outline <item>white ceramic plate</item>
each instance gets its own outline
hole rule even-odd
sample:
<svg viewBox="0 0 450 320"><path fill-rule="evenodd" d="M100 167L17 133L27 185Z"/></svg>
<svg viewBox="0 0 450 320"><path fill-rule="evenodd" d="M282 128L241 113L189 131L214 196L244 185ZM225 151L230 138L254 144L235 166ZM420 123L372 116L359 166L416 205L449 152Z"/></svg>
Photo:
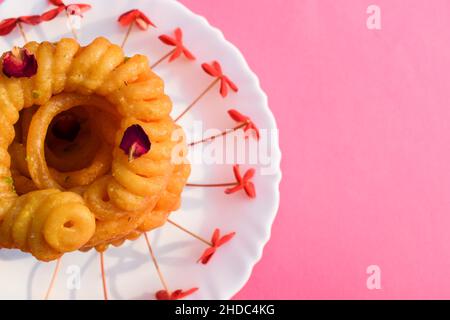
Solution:
<svg viewBox="0 0 450 320"><path fill-rule="evenodd" d="M169 225L151 233L150 238L163 273L171 289L201 288L190 299L229 299L239 291L247 281L256 262L260 259L265 243L269 240L271 227L279 205L280 160L281 156L278 145L278 136L275 130L269 142L261 141L262 149L250 151L270 160L271 172L267 172L268 163L242 164L242 170L253 166L258 170L254 181L258 194L255 200L248 199L243 192L225 196L223 188L213 189L188 188L184 191L182 208L171 216L173 220L209 239L215 227L220 227L223 233L233 231L237 233L234 239L219 250L207 266L195 262L206 246ZM158 27L144 32L139 30L133 31L125 48L127 54L144 53L154 62L170 50L156 38L161 34L170 34L178 26L184 30L186 46L198 57L197 61L191 62L181 59L171 64L163 63L155 71L165 79L167 91L174 103L173 116L177 114L212 81L201 69L199 64L216 60L220 61L227 75L238 85L240 90L238 94L231 93L226 99L220 97L217 88L209 93L181 122L190 137L196 120L200 120L205 129L212 127L221 129L230 128L234 125L225 112L230 108L235 108L250 116L262 131L276 129L276 123L269 109L266 96L260 87L258 79L249 68L241 53L225 39L220 31L210 26L205 19L193 13L175 0L120 0L113 1L87 0L81 2L92 3L93 9L85 14L79 36L81 43L86 44L98 36L105 36L113 42L120 44L126 30L116 22L118 16L129 9L138 8L149 16ZM154 293L162 288L146 248L144 238L117 248L108 249L105 259L109 296L113 299L154 299ZM16 251L0 250L0 299L42 299L46 291L54 268L54 263L39 263L29 255ZM60 271L50 298L57 299L103 299L98 254L92 251L87 253L74 253L63 256ZM233 181L232 164L208 164L195 163L189 182L203 182L208 183ZM33 28L25 25L25 30L30 40L41 41L45 40L54 41L71 35L67 28L65 16L61 16L52 21ZM40 13L50 8L45 0L28 1L25 7L21 1L7 0L0 5L0 18ZM21 45L22 41L16 29L11 35L0 38L0 51L7 51L15 44Z"/></svg>

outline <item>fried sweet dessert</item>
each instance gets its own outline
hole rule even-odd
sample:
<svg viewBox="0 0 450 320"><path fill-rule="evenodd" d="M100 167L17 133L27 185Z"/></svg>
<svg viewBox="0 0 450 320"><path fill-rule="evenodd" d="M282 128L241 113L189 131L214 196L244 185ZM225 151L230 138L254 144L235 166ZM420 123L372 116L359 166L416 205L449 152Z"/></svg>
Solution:
<svg viewBox="0 0 450 320"><path fill-rule="evenodd" d="M170 116L172 106L170 98L164 93L164 82L151 69L147 58L141 54L126 58L121 48L104 38L98 38L84 48L72 39L63 39L56 43L28 43L21 49L16 48L2 56L0 79L0 198L0 248L19 249L43 261L52 261L65 253L77 250L86 251L93 248L103 252L110 245L120 246L124 241L137 239L140 234L163 225L169 214L180 206L180 197L190 172L190 166L186 160L186 145L182 129L176 125Z"/></svg>

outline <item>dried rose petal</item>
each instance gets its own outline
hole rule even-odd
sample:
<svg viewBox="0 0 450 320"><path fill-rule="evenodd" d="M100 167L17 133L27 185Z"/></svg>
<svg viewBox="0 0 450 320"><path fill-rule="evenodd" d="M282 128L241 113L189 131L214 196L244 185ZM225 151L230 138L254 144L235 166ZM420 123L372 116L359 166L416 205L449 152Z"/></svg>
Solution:
<svg viewBox="0 0 450 320"><path fill-rule="evenodd" d="M134 159L138 158L150 151L151 143L148 137L143 128L139 125L135 124L127 128L124 133L122 140L120 144L120 148L128 155L130 162Z"/></svg>
<svg viewBox="0 0 450 320"><path fill-rule="evenodd" d="M14 47L12 51L7 52L3 57L3 73L8 77L20 78L25 77L30 77L34 76L37 72L38 64L35 55L31 53L26 49L22 49Z"/></svg>

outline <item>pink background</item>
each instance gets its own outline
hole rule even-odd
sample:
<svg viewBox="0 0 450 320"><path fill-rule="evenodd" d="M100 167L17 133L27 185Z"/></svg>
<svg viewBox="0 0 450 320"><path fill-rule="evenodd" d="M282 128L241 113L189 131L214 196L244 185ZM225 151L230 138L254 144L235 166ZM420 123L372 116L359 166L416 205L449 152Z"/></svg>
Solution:
<svg viewBox="0 0 450 320"><path fill-rule="evenodd" d="M256 266L249 282L235 298L241 299L386 298L450 298L450 110L450 3L446 0L421 1L387 0L244 0L180 0L194 11L203 15L243 52L252 68L260 77L263 89L268 93L272 110L278 122L283 156L282 168L284 176L281 186L281 204L271 240L265 248L263 259ZM366 8L371 4L380 5L382 12L382 31L368 30L366 26ZM366 286L366 268L373 263L381 268L381 290L368 290Z"/></svg>

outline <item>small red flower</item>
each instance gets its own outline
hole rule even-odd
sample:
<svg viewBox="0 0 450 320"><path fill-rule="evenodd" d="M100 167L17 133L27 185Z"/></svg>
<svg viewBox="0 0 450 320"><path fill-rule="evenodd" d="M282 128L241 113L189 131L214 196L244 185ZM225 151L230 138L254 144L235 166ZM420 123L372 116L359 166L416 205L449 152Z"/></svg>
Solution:
<svg viewBox="0 0 450 320"><path fill-rule="evenodd" d="M119 147L127 154L130 162L135 159L140 157L145 154L149 152L151 148L151 143L148 136L144 130L140 125L135 124L127 128L125 131Z"/></svg>
<svg viewBox="0 0 450 320"><path fill-rule="evenodd" d="M228 111L229 116L234 120L240 123L244 123L246 124L243 130L246 132L250 130L254 130L257 139L259 140L260 136L259 130L250 118L238 112L237 110L232 109Z"/></svg>
<svg viewBox="0 0 450 320"><path fill-rule="evenodd" d="M184 46L183 41L183 34L181 28L177 28L174 32L175 38L173 38L167 35L163 35L159 36L159 39L164 43L170 46L175 46L176 48L169 60L169 62L171 62L181 56L183 53L185 57L190 60L194 60L196 59L194 55Z"/></svg>
<svg viewBox="0 0 450 320"><path fill-rule="evenodd" d="M7 52L3 57L2 71L7 77L12 78L10 77L17 78L30 77L34 76L37 72L38 66L37 61L35 55L31 53L26 49L21 49L17 47L13 47L12 51Z"/></svg>
<svg viewBox="0 0 450 320"><path fill-rule="evenodd" d="M5 19L0 22L0 36L8 35L8 34L14 30L14 28L19 24L17 23L22 23L31 25L35 25L39 24L42 20L41 21L41 16L37 15L31 15L29 16L23 16L16 18L11 18Z"/></svg>
<svg viewBox="0 0 450 320"><path fill-rule="evenodd" d="M161 290L157 292L155 296L157 300L176 300L183 299L183 298L192 294L198 290L198 288L191 288L190 290L184 291L179 289L174 291L171 293L169 293L165 290Z"/></svg>
<svg viewBox="0 0 450 320"><path fill-rule="evenodd" d="M239 165L234 165L233 170L235 177L237 181L237 185L231 188L226 189L225 192L227 194L231 194L241 190L244 190L249 197L251 198L255 198L256 196L256 192L255 187L252 181L249 181L254 177L255 171L255 169L251 169L247 170L243 177L241 174Z"/></svg>
<svg viewBox="0 0 450 320"><path fill-rule="evenodd" d="M211 64L203 63L202 66L203 70L209 75L213 77L219 78L221 83L220 88L220 93L222 97L226 97L228 94L228 87L230 87L234 92L238 92L238 88L227 76L223 74L222 68L219 62L215 61L214 60Z"/></svg>
<svg viewBox="0 0 450 320"><path fill-rule="evenodd" d="M197 262L201 262L203 264L207 264L215 253L219 247L220 247L231 240L235 235L237 233L233 232L228 234L221 237L220 236L220 230L216 228L212 236L211 240L212 246L211 246L204 251L202 255Z"/></svg>
<svg viewBox="0 0 450 320"><path fill-rule="evenodd" d="M127 26L131 24L133 22L135 22L141 30L147 30L149 26L152 26L156 28L156 25L143 13L139 10L135 9L128 11L123 14L118 18L118 22L123 26Z"/></svg>
<svg viewBox="0 0 450 320"><path fill-rule="evenodd" d="M70 15L75 15L82 16L82 14L90 9L91 9L91 5L87 4L73 4L67 5L61 0L49 0L50 3L58 7L53 9L52 9L42 14L41 17L42 21L50 21L52 20L59 15L62 11L66 10L66 12Z"/></svg>

